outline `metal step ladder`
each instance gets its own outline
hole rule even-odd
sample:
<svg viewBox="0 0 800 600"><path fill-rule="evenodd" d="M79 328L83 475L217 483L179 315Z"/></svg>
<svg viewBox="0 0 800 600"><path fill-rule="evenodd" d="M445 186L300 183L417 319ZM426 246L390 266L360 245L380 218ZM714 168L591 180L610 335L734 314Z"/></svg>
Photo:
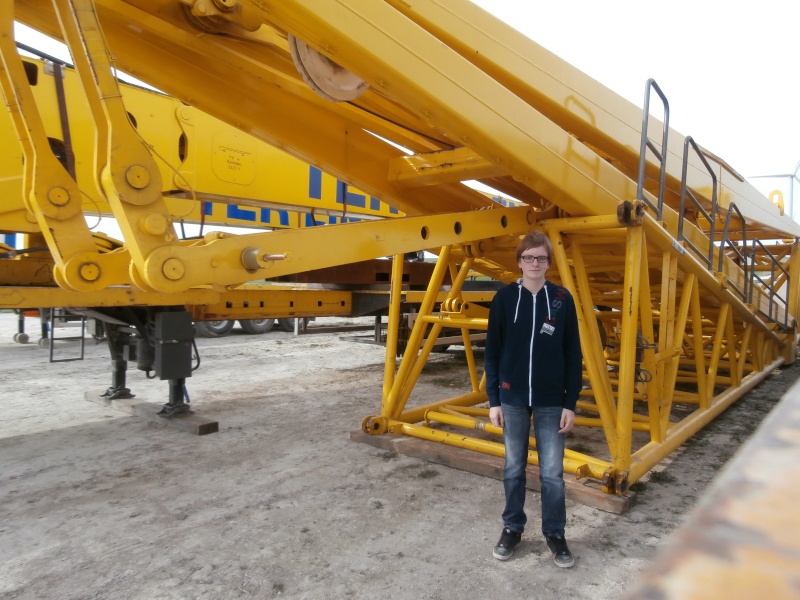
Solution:
<svg viewBox="0 0 800 600"><path fill-rule="evenodd" d="M52 308L50 312L49 321L50 327L49 350L49 363L83 360L85 353L86 316L75 314L63 308ZM56 348L59 347L59 354L63 354L68 350L73 350L76 346L79 350L79 356L69 355L65 357L56 358ZM79 330L79 334L65 335L65 331L74 331ZM63 344L58 342L68 342ZM78 342L76 344L70 342Z"/></svg>

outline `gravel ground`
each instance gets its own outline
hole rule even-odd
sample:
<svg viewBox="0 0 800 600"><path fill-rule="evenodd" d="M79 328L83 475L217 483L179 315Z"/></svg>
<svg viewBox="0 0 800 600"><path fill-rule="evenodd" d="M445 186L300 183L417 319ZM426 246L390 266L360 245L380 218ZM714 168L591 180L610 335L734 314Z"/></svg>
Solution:
<svg viewBox="0 0 800 600"><path fill-rule="evenodd" d="M220 432L200 437L99 406L85 399L86 390L103 390L111 383L107 347L88 342L84 361L49 363L46 349L11 342L17 324L12 313L0 313L0 385L3 409L0 418L0 599L79 599L388 598L403 600L451 598L509 599L558 597L599 600L617 598L630 586L668 536L683 521L715 475L800 374L799 363L775 373L671 457L647 481L637 484L638 502L626 515L618 516L568 502L568 538L578 563L570 571L556 568L537 530L539 495L530 491L527 504L532 523L515 558L502 564L490 555L501 528L502 486L501 482L349 441L349 432L358 429L364 416L379 412L384 356L382 347L341 340L342 334L295 335L276 330L257 337L237 331L225 338L198 340L203 364L187 384L196 412L219 421ZM455 348L433 356L414 395L420 402L451 395L454 383L463 380L464 352ZM131 370L128 384L141 400L165 402L167 385ZM29 319L28 330L34 334L39 326ZM320 319L312 327L337 323Z"/></svg>

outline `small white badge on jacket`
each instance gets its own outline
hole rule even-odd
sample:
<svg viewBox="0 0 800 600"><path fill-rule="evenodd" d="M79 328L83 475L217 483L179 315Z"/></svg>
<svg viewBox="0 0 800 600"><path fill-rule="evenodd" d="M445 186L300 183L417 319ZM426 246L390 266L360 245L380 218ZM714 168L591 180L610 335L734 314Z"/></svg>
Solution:
<svg viewBox="0 0 800 600"><path fill-rule="evenodd" d="M549 335L553 335L555 328L554 326L546 322L542 324L542 327L540 333L548 334Z"/></svg>

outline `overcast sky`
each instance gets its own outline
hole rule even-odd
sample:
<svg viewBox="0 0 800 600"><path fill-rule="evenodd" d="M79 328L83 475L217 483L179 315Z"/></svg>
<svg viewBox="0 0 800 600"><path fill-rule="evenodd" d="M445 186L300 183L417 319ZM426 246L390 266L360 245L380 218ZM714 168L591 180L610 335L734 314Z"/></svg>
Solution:
<svg viewBox="0 0 800 600"><path fill-rule="evenodd" d="M632 0L548 2L511 0L473 0L473 1L617 93L639 106L643 104L645 82L653 77L669 99L671 126L684 135L690 135L701 145L714 152L747 177L777 173L792 173L800 160L800 33L800 0L762 0L744 3L715 0L670 0L666 2Z"/></svg>
<svg viewBox="0 0 800 600"><path fill-rule="evenodd" d="M747 177L793 172L800 160L800 74L797 63L800 58L800 0L761 0L748 4L714 0L672 0L665 2L638 0L543 2L528 0L473 0L541 45L640 107L643 102L645 81L652 76L669 98L671 126L684 135L690 135L701 145L714 152ZM17 39L34 46L43 43L18 26ZM777 187L775 181L750 180L758 187Z"/></svg>

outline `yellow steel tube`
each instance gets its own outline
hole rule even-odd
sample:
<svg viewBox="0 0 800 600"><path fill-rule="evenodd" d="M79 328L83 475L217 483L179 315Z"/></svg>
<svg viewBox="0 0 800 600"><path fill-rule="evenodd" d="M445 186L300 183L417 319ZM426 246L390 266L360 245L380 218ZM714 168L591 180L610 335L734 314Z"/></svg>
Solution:
<svg viewBox="0 0 800 600"><path fill-rule="evenodd" d="M719 318L719 325L715 333L709 365L708 369L706 386L707 386L705 394L701 396L701 409L708 408L708 401L713 397L713 393L716 382L716 377L723 344L725 329L724 325L727 320L730 307L726 302L722 307Z"/></svg>
<svg viewBox="0 0 800 600"><path fill-rule="evenodd" d="M504 458L504 445L500 443L469 437L459 434L446 432L405 422L390 420L388 427L389 433L400 433L414 437L425 439L480 452ZM529 463L531 454L536 454L529 451Z"/></svg>
<svg viewBox="0 0 800 600"><path fill-rule="evenodd" d="M387 417L404 408L397 405L403 388L412 370L414 361L427 325L419 320L415 323L408 341L399 368L386 398L381 415ZM419 311L424 315L430 313L438 295L439 289L446 269L450 252L450 246L443 246L429 283Z"/></svg>
<svg viewBox="0 0 800 600"><path fill-rule="evenodd" d="M574 426L581 426L597 428L601 428L603 425L602 420L598 418L576 416L574 422ZM651 424L647 422L642 422L637 420L632 422L631 429L633 431L651 432Z"/></svg>
<svg viewBox="0 0 800 600"><path fill-rule="evenodd" d="M416 320L422 320L430 324L440 324L450 327L465 327L469 329L474 329L487 330L488 319L484 317L467 317L456 314L446 314L440 313L436 315L419 315Z"/></svg>
<svg viewBox="0 0 800 600"><path fill-rule="evenodd" d="M729 311L724 326L727 342L726 349L728 358L728 362L730 366L729 371L733 386L738 386L741 380L740 373L738 367L738 357L736 353L736 335L734 330L733 315L732 311Z"/></svg>
<svg viewBox="0 0 800 600"><path fill-rule="evenodd" d="M489 414L489 408L482 407L466 406L453 407L447 406L443 406L437 410L447 414L453 414L473 416L479 416L488 418Z"/></svg>
<svg viewBox="0 0 800 600"><path fill-rule="evenodd" d="M581 244L573 244L572 256L578 288L577 290L571 274L571 270L564 251L564 244L560 231L561 220L549 222L545 229L551 238L557 265L563 284L575 298L581 343L584 357L584 364L588 372L601 418L604 424L604 431L610 448L615 445L616 435L616 411L613 394L599 333L595 325L594 309L583 260Z"/></svg>
<svg viewBox="0 0 800 600"><path fill-rule="evenodd" d="M682 341L683 337L674 334L685 330L689 312L690 304L696 279L693 274L688 274L685 279L683 285L680 304L671 339L672 348L674 354L663 368L663 372L659 413L660 413L660 441L662 441L670 424L669 419L675 393L674 387L680 360Z"/></svg>
<svg viewBox="0 0 800 600"><path fill-rule="evenodd" d="M479 211L473 211L331 225L309 229L290 229L219 238L200 246L157 249L147 261L152 268L151 279L161 278L160 291L173 291L211 282L224 285L238 284L260 277L274 277L416 250L449 245L455 240L474 241L497 236L515 235L530 230L529 220L533 214L529 207L514 207ZM182 279L171 280L159 275L161 262L174 258L183 261L186 269ZM257 263L253 269L244 269L241 255L252 250ZM263 260L265 254L279 253L286 255L286 260L279 261ZM320 247L326 248L326 252L318 252ZM455 234L454 229L460 229L460 234Z"/></svg>
<svg viewBox="0 0 800 600"><path fill-rule="evenodd" d="M576 407L578 409L590 412L599 413L599 409L596 403L582 401L578 401ZM649 423L649 416L634 413L632 416L633 422ZM581 394L582 396L586 396L590 395L591 390L583 390ZM641 400L641 398L635 397L636 400Z"/></svg>
<svg viewBox="0 0 800 600"><path fill-rule="evenodd" d="M400 398L405 387L424 334L427 324L418 320L415 324L406 347L405 352L396 376L392 384L381 412L382 416L388 417L398 414L403 408ZM420 314L430 314L435 302L449 262L450 246L443 246L438 260L435 267L427 290L420 307Z"/></svg>
<svg viewBox="0 0 800 600"><path fill-rule="evenodd" d="M470 336L470 330L466 328L462 328L461 330L464 341L465 353L467 360L470 382L472 391L479 391L479 380L477 374L477 368Z"/></svg>
<svg viewBox="0 0 800 600"><path fill-rule="evenodd" d="M608 234L614 235L618 232L624 233L624 230L620 228L620 223L615 213L596 216L572 217L542 220L539 224L542 229L549 232L553 231L557 231L561 233L568 233L593 232L599 235ZM609 232L597 232L597 230L612 230Z"/></svg>
<svg viewBox="0 0 800 600"><path fill-rule="evenodd" d="M727 390L714 398L707 409L700 408L680 422L672 425L669 430L669 434L662 444L650 443L644 446L634 454L629 471L629 479L631 483L638 480L657 464L718 416L734 402L750 391L784 362L781 356L761 370L754 372L743 379L739 387Z"/></svg>
<svg viewBox="0 0 800 600"><path fill-rule="evenodd" d="M484 421L460 414L459 412L443 406L439 411L430 410L426 414L426 421L434 421L450 425L487 432L496 435L503 436L503 428L493 426L490 422ZM597 472L600 474L611 465L606 461L577 452L569 449L565 449L565 458L572 460L578 460L593 464L603 469ZM535 449L536 445L535 437L529 437L529 446Z"/></svg>
<svg viewBox="0 0 800 600"><path fill-rule="evenodd" d="M471 270L475 261L474 257L468 257L463 262L458 269L457 273L451 275L452 282L451 287L450 297L456 298L460 296L463 285ZM454 262L451 267L455 267Z"/></svg>
<svg viewBox="0 0 800 600"><path fill-rule="evenodd" d="M501 437L503 436L503 428L494 425L490 422L474 418L470 416L458 414L452 414L456 411L443 407L441 411L433 410L428 410L425 414L425 422L433 421L449 425L486 432ZM534 445L535 441L531 438L528 445Z"/></svg>
<svg viewBox="0 0 800 600"><path fill-rule="evenodd" d="M504 444L431 428L398 421L389 421L389 433L399 433L456 447L462 448L500 457L504 457L505 453ZM608 465L595 460L588 460L590 457L575 453L579 458L566 458L565 452L564 471L582 477L588 476L597 479L602 479L604 471L608 468ZM535 450L529 450L527 462L534 465L538 465L538 455Z"/></svg>
<svg viewBox="0 0 800 600"><path fill-rule="evenodd" d="M382 397L382 413L394 380L397 358L397 346L401 316L402 286L402 279L404 267L404 258L403 254L396 254L392 266L387 334L386 338L384 375Z"/></svg>
<svg viewBox="0 0 800 600"><path fill-rule="evenodd" d="M753 327L752 323L746 323L742 337L740 353L738 363L735 367L738 371L740 379L744 377L744 373L750 348L750 342L753 331ZM731 368L735 368L732 365Z"/></svg>
<svg viewBox="0 0 800 600"><path fill-rule="evenodd" d="M473 406L487 401L488 397L484 390L480 392L470 392L457 396L451 398L445 399L416 407L410 408L401 413L397 420L410 423L417 423L423 421L425 413L430 410L437 410L441 407L446 406Z"/></svg>
<svg viewBox="0 0 800 600"><path fill-rule="evenodd" d="M641 262L644 240L644 229L640 227L628 228L628 236L626 248L622 318L619 383L617 394L616 444L612 450L614 468L619 472L629 469L631 457L631 430L633 406L633 393L635 386L635 378L636 348L639 311Z"/></svg>
<svg viewBox="0 0 800 600"><path fill-rule="evenodd" d="M648 348L643 350L643 368L651 373L651 380L639 385L644 388L648 407L649 423L649 429L652 437L658 438L660 434L659 403L657 381L657 376L663 363L655 361L655 351ZM653 321L653 308L651 298L651 292L649 272L648 254L645 250L641 256L640 272L639 313L642 333L648 345L653 343L655 339L655 333Z"/></svg>
<svg viewBox="0 0 800 600"><path fill-rule="evenodd" d="M424 314L420 308L420 315L415 324L415 328L412 334L417 331L416 326L420 326L423 337L426 323L432 323L432 327L420 351L418 345L413 346L412 351L410 340L406 355L411 351L414 355L413 367L407 379L408 384L403 386L398 393L396 404L399 408L395 408L390 418L397 418L413 390L413 386L419 377L444 325L444 319L433 317L429 312ZM458 298L460 291L460 280L456 277L452 277L454 284L446 300L452 300ZM454 262L448 257L446 261L451 271L455 268ZM429 286L434 285L436 279L432 278ZM437 287L441 286L442 281L438 280ZM440 256L440 261L444 259ZM469 271L468 267L465 273Z"/></svg>
<svg viewBox="0 0 800 600"><path fill-rule="evenodd" d="M468 328L462 326L461 331L464 342L465 351L472 391L479 391L479 384L476 365ZM474 257L469 257L462 263L456 276L452 278L451 292L448 296L448 299L461 297L461 292L463 285L473 266L474 262ZM485 329L484 325L481 329Z"/></svg>
<svg viewBox="0 0 800 600"><path fill-rule="evenodd" d="M665 355L675 349L675 341L676 331L683 331L676 328L674 312L675 304L677 276L677 259L671 252L662 252L662 278L659 317L659 331L658 342L659 354L664 355L664 359L660 361L655 377L656 381L656 389L659 396L659 427L656 436L658 442L665 432L662 426L665 420L664 410L669 411L672 384L668 377L671 366L677 362L677 357ZM682 300L687 300L691 297L684 292L685 296Z"/></svg>
<svg viewBox="0 0 800 600"><path fill-rule="evenodd" d="M699 398L701 402L707 401L706 368L706 363L704 347L702 323L702 315L700 299L700 288L699 281L695 280L693 288L691 292L692 296L692 320L693 344L695 364L695 369Z"/></svg>

